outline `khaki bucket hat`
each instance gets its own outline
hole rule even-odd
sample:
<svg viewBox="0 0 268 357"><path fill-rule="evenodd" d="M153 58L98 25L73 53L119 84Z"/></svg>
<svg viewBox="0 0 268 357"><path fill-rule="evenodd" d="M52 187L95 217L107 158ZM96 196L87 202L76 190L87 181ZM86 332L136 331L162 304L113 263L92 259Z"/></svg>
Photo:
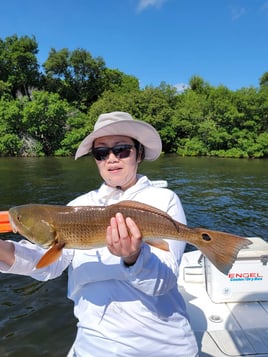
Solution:
<svg viewBox="0 0 268 357"><path fill-rule="evenodd" d="M80 144L75 155L75 160L91 152L95 139L105 136L118 135L127 136L137 140L144 146L145 151L145 155L144 159L152 161L158 158L162 150L162 144L160 136L154 127L144 121L136 120L128 113L124 112L116 111L114 112L101 114L95 124L93 132L88 135Z"/></svg>

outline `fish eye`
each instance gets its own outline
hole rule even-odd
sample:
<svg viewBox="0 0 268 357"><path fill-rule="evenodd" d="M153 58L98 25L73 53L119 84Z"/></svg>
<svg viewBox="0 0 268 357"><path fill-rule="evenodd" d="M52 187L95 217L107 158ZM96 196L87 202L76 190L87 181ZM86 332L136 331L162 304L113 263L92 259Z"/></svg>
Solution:
<svg viewBox="0 0 268 357"><path fill-rule="evenodd" d="M17 220L20 221L21 221L22 216L21 215L17 215Z"/></svg>

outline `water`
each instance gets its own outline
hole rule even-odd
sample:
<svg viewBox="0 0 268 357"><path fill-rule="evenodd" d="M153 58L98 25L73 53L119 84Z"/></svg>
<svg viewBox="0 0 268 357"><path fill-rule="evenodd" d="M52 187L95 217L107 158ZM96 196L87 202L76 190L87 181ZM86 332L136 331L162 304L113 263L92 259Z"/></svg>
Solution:
<svg viewBox="0 0 268 357"><path fill-rule="evenodd" d="M139 170L153 179L166 179L169 185L181 198L190 226L201 226L212 229L222 230L244 236L259 236L268 241L268 160L248 160L201 158L179 158L175 156L166 156L152 163L143 162ZM24 354L28 357L47 356L59 357L65 356L73 341L76 331L76 321L73 316L72 303L66 297L66 287L67 275L65 272L60 278L47 282L37 282L28 277L0 274L0 356L16 357ZM70 158L0 158L0 210L6 210L13 206L28 203L65 204L78 195L96 187L101 183L94 164L88 157L75 161ZM11 234L1 234L2 239L19 239L19 236Z"/></svg>

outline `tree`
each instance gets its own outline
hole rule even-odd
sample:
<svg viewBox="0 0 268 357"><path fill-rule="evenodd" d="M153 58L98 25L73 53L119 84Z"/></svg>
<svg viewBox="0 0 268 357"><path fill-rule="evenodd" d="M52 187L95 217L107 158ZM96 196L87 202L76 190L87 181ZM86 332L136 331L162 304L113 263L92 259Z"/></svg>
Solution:
<svg viewBox="0 0 268 357"><path fill-rule="evenodd" d="M241 116L240 122L236 122L234 126L242 130L245 128L250 130L256 133L262 132L267 129L268 109L268 91L264 90L260 90L260 91L255 88L251 87L252 88L245 88L238 90L235 94L235 100L234 104Z"/></svg>
<svg viewBox="0 0 268 357"><path fill-rule="evenodd" d="M265 72L261 77L259 81L261 87L264 86L266 86L267 88L268 84L268 72Z"/></svg>
<svg viewBox="0 0 268 357"><path fill-rule="evenodd" d="M6 100L2 98L0 100L0 156L15 156L20 155L20 150L22 145L22 141L20 135L22 131L21 114L23 107L22 103L18 100Z"/></svg>
<svg viewBox="0 0 268 357"><path fill-rule="evenodd" d="M174 130L176 130L176 145L178 145L180 139L187 137L191 138L196 136L198 131L199 126L204 120L204 109L206 104L203 96L190 89L188 89L180 94L175 108L174 119Z"/></svg>
<svg viewBox="0 0 268 357"><path fill-rule="evenodd" d="M63 140L66 130L66 121L68 113L70 109L66 101L60 99L60 95L46 92L33 92L33 100L25 104L23 111L23 122L25 133L25 135L29 135L41 144L41 151L46 155L52 155L59 148L61 140Z"/></svg>
<svg viewBox="0 0 268 357"><path fill-rule="evenodd" d="M1 79L0 81L0 98L9 99L11 99L12 98L11 93L11 87L10 83L2 81Z"/></svg>
<svg viewBox="0 0 268 357"><path fill-rule="evenodd" d="M192 90L197 93L201 94L205 94L210 88L209 84L202 78L199 76L195 75L190 78L189 83L191 90Z"/></svg>
<svg viewBox="0 0 268 357"><path fill-rule="evenodd" d="M102 58L98 57L94 59L88 51L82 49L78 49L71 51L65 48L58 51L52 48L46 61L43 65L47 76L46 85L47 90L59 93L61 97L66 99L70 103L74 104L81 110L86 111L91 104L98 99L100 95L104 90L105 64Z"/></svg>
<svg viewBox="0 0 268 357"><path fill-rule="evenodd" d="M174 142L176 138L176 132L174 129L174 125L173 116L178 94L175 88L167 85L163 82L159 87L148 86L134 95L132 93L133 99L133 103L132 114L138 119L143 120L156 128L162 138L163 152L174 152Z"/></svg>
<svg viewBox="0 0 268 357"><path fill-rule="evenodd" d="M125 93L129 93L140 90L139 89L139 82L137 78L133 76L127 75L122 72L118 70L110 69L106 68L104 72L104 90L107 91L111 91L124 94Z"/></svg>
<svg viewBox="0 0 268 357"><path fill-rule="evenodd" d="M19 99L13 100L7 100L1 97L0 102L0 131L2 134L6 133L10 134L14 133L18 135L18 136L22 136L24 129L22 121L22 114L24 106L24 103L28 100L21 99L20 101Z"/></svg>
<svg viewBox="0 0 268 357"><path fill-rule="evenodd" d="M33 88L39 88L40 84L41 76L39 72L39 67L37 59L38 47L35 37L23 36L19 38L16 34L12 36L0 41L0 80L5 83L10 87L12 95L14 99L19 95L31 97L31 92Z"/></svg>
<svg viewBox="0 0 268 357"><path fill-rule="evenodd" d="M88 115L77 110L73 108L68 114L66 122L66 129L65 134L63 140L59 144L59 148L55 151L55 155L61 156L65 156L74 155L74 154L80 143L88 133L87 130L88 119Z"/></svg>
<svg viewBox="0 0 268 357"><path fill-rule="evenodd" d="M195 75L191 77L188 88L179 93L176 88L163 82L157 87L150 86L140 89L138 78L125 74L117 69L108 69L101 57L93 58L89 52L83 49L71 51L65 48L58 51L52 48L44 65L45 73L40 72L36 57L38 50L36 39L27 36L19 37L15 35L4 40L0 39L0 155L72 155L85 135L92 131L97 118L101 113L120 110L129 112L137 119L143 120L153 125L159 131L163 145L163 151L167 153L177 153L181 155L210 155L230 157L267 157L268 103L268 71L261 76L259 88L251 87L233 91L223 86L213 87L201 77Z"/></svg>
<svg viewBox="0 0 268 357"><path fill-rule="evenodd" d="M234 92L223 86L219 86L214 88L211 87L209 92L205 100L205 107L204 116L208 119L213 120L216 124L216 128L223 128L227 133L231 133L234 126L239 125L243 120L243 113L239 111L236 105L235 100L236 96Z"/></svg>

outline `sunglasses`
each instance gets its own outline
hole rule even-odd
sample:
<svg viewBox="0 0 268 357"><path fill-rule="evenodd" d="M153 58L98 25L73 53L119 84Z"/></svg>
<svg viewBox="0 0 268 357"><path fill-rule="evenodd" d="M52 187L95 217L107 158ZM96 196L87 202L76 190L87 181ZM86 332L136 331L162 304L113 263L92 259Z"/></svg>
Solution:
<svg viewBox="0 0 268 357"><path fill-rule="evenodd" d="M119 145L116 145L112 147L100 147L92 148L92 154L97 161L101 161L106 160L110 153L111 151L117 158L121 159L128 158L132 150L133 146L134 145L128 144L123 144Z"/></svg>

